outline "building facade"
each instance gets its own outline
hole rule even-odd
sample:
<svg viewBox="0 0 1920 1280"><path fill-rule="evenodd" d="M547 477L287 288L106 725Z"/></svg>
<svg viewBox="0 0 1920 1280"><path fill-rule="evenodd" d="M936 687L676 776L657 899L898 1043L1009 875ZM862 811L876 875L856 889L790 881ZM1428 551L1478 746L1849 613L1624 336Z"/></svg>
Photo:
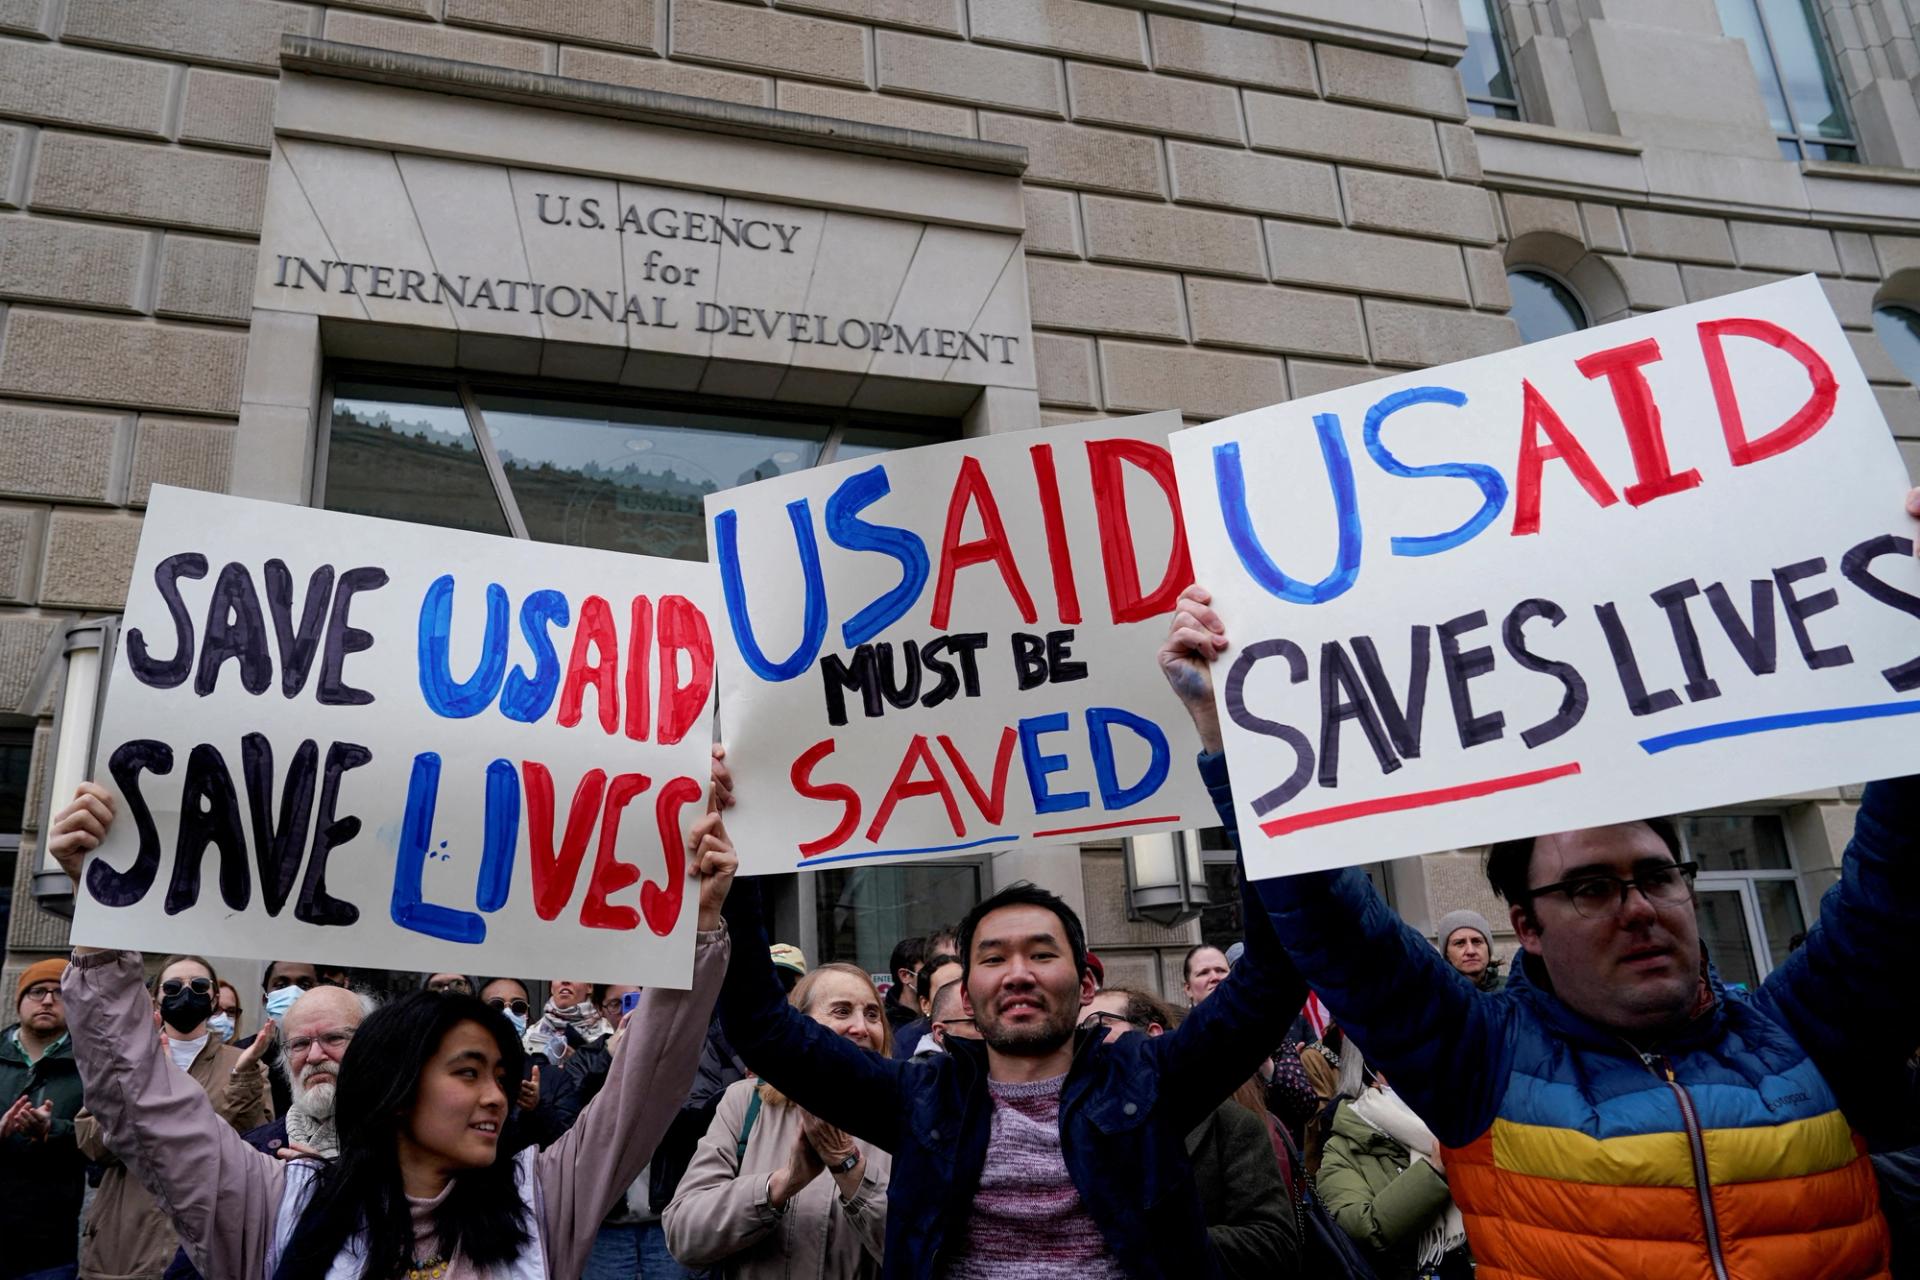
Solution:
<svg viewBox="0 0 1920 1280"><path fill-rule="evenodd" d="M120 608L150 486L164 483L568 543L704 558L701 495L745 480L930 440L1173 407L1195 422L1810 271L1820 277L1916 473L1920 466L1920 5L1914 0L76 0L0 0L0 857L12 856L7 973L65 946L65 920L34 899L51 774L85 717L58 711L66 625ZM1086 847L814 874L783 887L778 928L814 956L882 968L894 938L952 919L995 885L1031 877L1079 905L1111 978L1177 992L1185 948L1237 930L1230 905L1167 925L1139 911L1140 850ZM1844 788L1686 818L1707 937L1729 980L1758 980L1811 918L1852 822ZM1374 867L1401 914L1422 927L1460 905L1503 920L1467 850ZM1200 836L1203 884L1222 897L1231 866Z"/></svg>

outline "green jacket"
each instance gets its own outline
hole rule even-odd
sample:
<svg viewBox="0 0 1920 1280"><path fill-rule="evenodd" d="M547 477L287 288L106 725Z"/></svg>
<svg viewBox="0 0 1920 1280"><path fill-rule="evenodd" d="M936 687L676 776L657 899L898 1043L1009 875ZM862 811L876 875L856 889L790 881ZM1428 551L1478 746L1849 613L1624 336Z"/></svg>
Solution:
<svg viewBox="0 0 1920 1280"><path fill-rule="evenodd" d="M1326 1138L1315 1185L1321 1202L1343 1229L1366 1249L1380 1280L1401 1280L1414 1275L1420 1236L1447 1204L1449 1194L1446 1180L1424 1161L1412 1163L1407 1149L1354 1114L1348 1102L1341 1101Z"/></svg>
<svg viewBox="0 0 1920 1280"><path fill-rule="evenodd" d="M52 1124L46 1140L36 1141L17 1135L0 1141L0 1240L6 1241L6 1251L0 1258L0 1277L18 1276L75 1262L86 1163L75 1143L74 1117L83 1104L81 1079L67 1039L30 1066L10 1027L0 1034L0 1110L25 1094L34 1106L52 1100Z"/></svg>
<svg viewBox="0 0 1920 1280"><path fill-rule="evenodd" d="M1293 1214L1292 1197L1283 1182L1265 1122L1231 1099L1222 1105L1185 1138L1195 1184L1201 1200L1209 1239L1220 1256L1223 1275L1238 1280L1294 1274L1298 1270L1299 1230Z"/></svg>

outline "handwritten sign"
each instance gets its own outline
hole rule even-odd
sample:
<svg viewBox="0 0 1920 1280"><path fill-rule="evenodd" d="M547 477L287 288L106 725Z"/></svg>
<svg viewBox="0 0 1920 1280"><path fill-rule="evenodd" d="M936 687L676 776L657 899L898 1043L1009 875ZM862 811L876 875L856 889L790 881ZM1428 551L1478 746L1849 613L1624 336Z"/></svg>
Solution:
<svg viewBox="0 0 1920 1280"><path fill-rule="evenodd" d="M1213 591L1232 640L1214 678L1249 867L1267 876L1664 814L1912 771L1919 766L1920 581L1903 501L1908 479L1875 399L1816 281L1807 277L1478 359L1248 413L1176 435L1173 447L1198 579Z"/></svg>
<svg viewBox="0 0 1920 1280"><path fill-rule="evenodd" d="M1191 580L1166 438L1180 420L1171 413L963 441L851 461L708 496L710 543L724 592L727 621L720 638L721 714L740 801L728 821L748 874L1201 826L1213 811L1190 763L1198 747L1191 725L1159 677L1154 659L1175 597Z"/></svg>
<svg viewBox="0 0 1920 1280"><path fill-rule="evenodd" d="M542 544L157 487L146 515L95 763L96 777L118 796L118 820L81 879L73 935L81 943L426 970L471 971L685 986L690 980L694 915L685 870L685 832L704 811L713 677L708 566Z"/></svg>

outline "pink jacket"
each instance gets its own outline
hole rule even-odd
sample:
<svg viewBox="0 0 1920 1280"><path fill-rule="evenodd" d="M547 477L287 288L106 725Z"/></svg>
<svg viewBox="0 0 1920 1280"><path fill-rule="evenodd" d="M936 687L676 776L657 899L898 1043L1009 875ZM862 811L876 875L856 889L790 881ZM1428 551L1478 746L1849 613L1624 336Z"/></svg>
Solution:
<svg viewBox="0 0 1920 1280"><path fill-rule="evenodd" d="M89 1109L102 1125L108 1144L159 1198L191 1259L208 1280L268 1280L266 1266L287 1183L285 1163L252 1148L215 1115L202 1088L167 1062L151 1029L152 1009L139 953L104 951L75 956L61 983ZM579 1276L603 1217L643 1169L690 1088L731 947L723 929L698 933L692 991L649 989L644 993L606 1086L565 1136L535 1158L541 1213L537 1227L552 1280Z"/></svg>

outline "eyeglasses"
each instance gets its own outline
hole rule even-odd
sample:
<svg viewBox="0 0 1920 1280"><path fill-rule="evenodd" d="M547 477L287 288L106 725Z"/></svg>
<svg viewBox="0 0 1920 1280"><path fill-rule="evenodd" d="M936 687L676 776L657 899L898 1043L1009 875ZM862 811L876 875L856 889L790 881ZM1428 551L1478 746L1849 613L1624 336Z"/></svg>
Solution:
<svg viewBox="0 0 1920 1280"><path fill-rule="evenodd" d="M20 1000L27 1003L57 1002L61 1000L60 987L56 984L46 984L29 987L22 995Z"/></svg>
<svg viewBox="0 0 1920 1280"><path fill-rule="evenodd" d="M1128 1019L1123 1015L1106 1011L1094 1011L1081 1020L1079 1026L1083 1029L1093 1028L1108 1029L1119 1027L1138 1028L1140 1025Z"/></svg>
<svg viewBox="0 0 1920 1280"><path fill-rule="evenodd" d="M516 998L511 1000L499 997L489 998L485 1003L494 1011L509 1010L515 1014L523 1016L527 1015L530 1007L527 1000Z"/></svg>
<svg viewBox="0 0 1920 1280"><path fill-rule="evenodd" d="M190 989L196 995L210 995L213 989L212 980L203 976L189 979L167 979L161 983L161 993L166 996L177 996L184 990Z"/></svg>
<svg viewBox="0 0 1920 1280"><path fill-rule="evenodd" d="M352 1030L339 1030L312 1037L298 1037L286 1041L284 1048L288 1056L296 1060L306 1057L316 1045L321 1046L329 1057L339 1057L353 1037Z"/></svg>
<svg viewBox="0 0 1920 1280"><path fill-rule="evenodd" d="M1626 904L1628 891L1637 888L1649 903L1656 905L1676 905L1692 901L1694 880L1700 868L1696 862L1663 863L1640 869L1630 879L1601 874L1584 875L1529 889L1526 897L1532 899L1551 893L1563 893L1582 917L1603 918L1613 914Z"/></svg>
<svg viewBox="0 0 1920 1280"><path fill-rule="evenodd" d="M959 1026L973 1026L975 1021L973 1018L961 1017L937 1020L931 1025L946 1027Z"/></svg>
<svg viewBox="0 0 1920 1280"><path fill-rule="evenodd" d="M455 978L441 982L428 985L427 990L439 993L453 993L466 994L471 992L471 985L463 978Z"/></svg>

